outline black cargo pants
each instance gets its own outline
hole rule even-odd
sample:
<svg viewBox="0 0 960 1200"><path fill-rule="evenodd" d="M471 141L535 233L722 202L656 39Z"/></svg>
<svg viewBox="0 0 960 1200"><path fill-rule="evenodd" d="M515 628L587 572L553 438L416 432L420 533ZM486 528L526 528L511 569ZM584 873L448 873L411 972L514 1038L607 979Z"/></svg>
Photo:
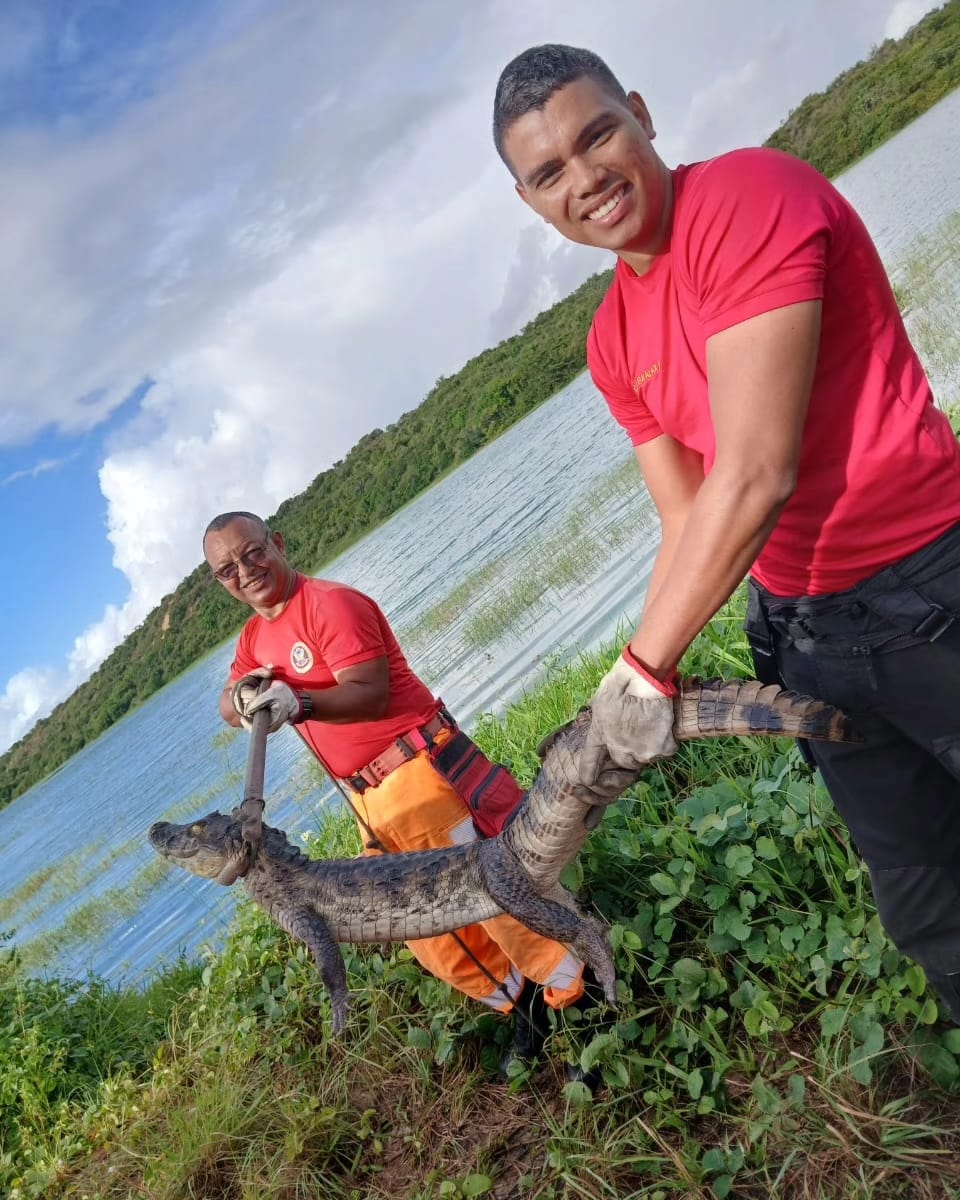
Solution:
<svg viewBox="0 0 960 1200"><path fill-rule="evenodd" d="M805 743L870 872L873 891L882 922L898 949L920 964L956 1020L960 1024L960 526L956 526L934 542L845 592L811 598L779 599L751 582L746 626L759 678L818 697L847 711L866 740L861 744Z"/></svg>

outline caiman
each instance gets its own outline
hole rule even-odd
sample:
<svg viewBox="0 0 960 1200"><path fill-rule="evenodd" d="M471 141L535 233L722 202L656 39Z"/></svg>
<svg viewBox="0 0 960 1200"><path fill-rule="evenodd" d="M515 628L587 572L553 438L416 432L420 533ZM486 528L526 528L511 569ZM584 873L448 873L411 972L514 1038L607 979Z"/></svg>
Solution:
<svg viewBox="0 0 960 1200"><path fill-rule="evenodd" d="M574 859L603 810L584 801L575 784L575 764L589 726L589 709L544 742L542 767L516 815L499 836L450 848L348 860L312 861L290 843L282 831L266 826L257 856L242 880L249 894L284 930L310 947L331 1000L334 1033L343 1029L349 1002L344 965L336 943L403 941L446 933L507 912L538 933L569 945L594 971L609 1002L615 1003L615 968L603 925L578 910L572 896L559 885L560 871ZM673 731L678 741L726 735L770 735L832 740L856 740L845 715L825 704L757 681L682 680ZM236 879L235 865L246 852L236 817L214 812L191 824L156 823L148 833L153 848L195 875L212 879Z"/></svg>

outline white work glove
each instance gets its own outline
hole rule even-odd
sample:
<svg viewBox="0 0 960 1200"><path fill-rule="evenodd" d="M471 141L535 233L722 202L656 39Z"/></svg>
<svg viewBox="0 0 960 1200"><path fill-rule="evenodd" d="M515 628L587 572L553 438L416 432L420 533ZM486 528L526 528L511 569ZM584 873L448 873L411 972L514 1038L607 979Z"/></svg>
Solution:
<svg viewBox="0 0 960 1200"><path fill-rule="evenodd" d="M231 694L231 699L234 709L240 716L243 727L249 730L251 726L251 715L248 710L248 706L257 698L262 680L272 681L273 666L257 667L241 678L234 684Z"/></svg>
<svg viewBox="0 0 960 1200"><path fill-rule="evenodd" d="M589 787L584 786L581 764L582 750L570 750L566 734L583 720L582 714L587 710L582 709L577 717L547 735L537 747L537 755L544 763L549 755L551 770L562 777L584 803L590 805L608 805L618 798L627 788L637 781L638 772L617 767L609 758L602 765Z"/></svg>
<svg viewBox="0 0 960 1200"><path fill-rule="evenodd" d="M590 704L592 719L580 760L580 777L584 786L591 788L611 766L638 771L656 759L672 755L678 749L673 730L675 720L674 699L678 695L675 683L656 680L647 672L626 647L622 655L603 678Z"/></svg>
<svg viewBox="0 0 960 1200"><path fill-rule="evenodd" d="M304 705L299 693L287 684L278 680L273 682L264 692L258 694L246 704L246 716L251 719L255 713L265 708L270 709L270 720L269 733L274 732L286 723L298 723L304 716Z"/></svg>

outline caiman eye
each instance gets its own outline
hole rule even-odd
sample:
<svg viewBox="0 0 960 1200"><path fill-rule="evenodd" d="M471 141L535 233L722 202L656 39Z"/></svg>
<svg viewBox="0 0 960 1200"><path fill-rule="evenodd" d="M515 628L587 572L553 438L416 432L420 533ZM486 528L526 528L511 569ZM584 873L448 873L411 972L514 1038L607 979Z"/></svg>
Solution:
<svg viewBox="0 0 960 1200"><path fill-rule="evenodd" d="M205 832L205 825L202 823L194 823L190 828L190 833L194 836L201 837Z"/></svg>

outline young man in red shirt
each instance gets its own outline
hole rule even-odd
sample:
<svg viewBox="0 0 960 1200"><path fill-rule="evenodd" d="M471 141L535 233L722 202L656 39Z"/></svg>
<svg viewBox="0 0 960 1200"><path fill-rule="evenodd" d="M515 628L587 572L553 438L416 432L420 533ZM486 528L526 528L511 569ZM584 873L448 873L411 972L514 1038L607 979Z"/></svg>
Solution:
<svg viewBox="0 0 960 1200"><path fill-rule="evenodd" d="M203 538L204 555L215 577L233 597L254 609L239 637L236 654L219 701L220 714L230 726L248 725L253 714L265 706L271 711L271 733L288 722L346 795L360 826L367 854L443 848L497 832L522 801L522 790L507 770L488 761L410 668L385 617L374 600L344 584L302 576L286 560L282 537L251 512L228 512L210 522ZM455 932L408 943L422 967L467 995L503 1012L515 1011L514 1043L501 1065L505 1072L511 1059L529 1060L537 1056L547 1028L543 1004L559 1009L576 1002L584 994L583 965L566 947L532 932L507 914ZM255 846L261 830L259 809L244 820L244 834Z"/></svg>
<svg viewBox="0 0 960 1200"><path fill-rule="evenodd" d="M610 250L618 259L613 283L592 323L586 355L594 381L629 437L661 521L662 537L639 626L593 698L593 735L581 761L582 780L589 784L605 761L632 768L673 752L671 700L676 663L695 636L749 573L748 628L759 674L848 710L866 739L862 746L818 744L809 748L868 865L881 918L897 946L921 964L956 1020L960 1021L960 475L960 451L945 416L938 411L876 250L856 212L823 176L804 163L774 150L746 149L671 171L653 150L654 125L642 97L624 89L602 61L589 51L549 45L529 49L504 68L495 97L494 139L524 201L569 240Z"/></svg>

